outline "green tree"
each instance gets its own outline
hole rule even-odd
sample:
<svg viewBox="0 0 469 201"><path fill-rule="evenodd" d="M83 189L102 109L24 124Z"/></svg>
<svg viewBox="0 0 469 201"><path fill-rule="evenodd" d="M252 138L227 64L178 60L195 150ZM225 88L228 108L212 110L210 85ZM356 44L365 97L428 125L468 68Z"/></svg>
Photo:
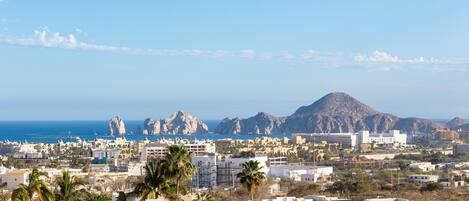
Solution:
<svg viewBox="0 0 469 201"><path fill-rule="evenodd" d="M196 198L192 201L215 201L215 198L208 192L199 192L201 193L197 193Z"/></svg>
<svg viewBox="0 0 469 201"><path fill-rule="evenodd" d="M438 183L436 182L429 182L427 183L423 186L422 186L420 190L423 191L438 191L444 188Z"/></svg>
<svg viewBox="0 0 469 201"><path fill-rule="evenodd" d="M157 199L160 195L164 194L168 194L173 185L165 179L163 174L162 167L159 162L160 161L148 161L145 167L146 172L143 181L137 184L133 192L134 193L139 196L142 201L151 198Z"/></svg>
<svg viewBox="0 0 469 201"><path fill-rule="evenodd" d="M254 194L257 189L264 181L266 177L264 172L261 172L261 167L259 162L257 161L251 160L242 164L243 168L241 172L237 174L238 179L239 177L240 183L244 185L248 191L251 199L251 201L254 201Z"/></svg>
<svg viewBox="0 0 469 201"><path fill-rule="evenodd" d="M192 154L186 149L183 146L173 145L169 147L169 151L162 162L162 169L166 177L174 181L176 185L176 200L180 200L181 190L181 183L192 178L192 175L196 168L192 165L191 158Z"/></svg>
<svg viewBox="0 0 469 201"><path fill-rule="evenodd" d="M46 173L40 172L35 167L29 175L28 180L29 178L29 182L26 186L25 184L21 184L18 188L13 191L12 196L12 200L15 201L32 201L35 194L37 194L40 201L50 201L54 200L54 195L49 188L46 182L40 179L41 176L46 176Z"/></svg>
<svg viewBox="0 0 469 201"><path fill-rule="evenodd" d="M126 196L125 192L122 192L122 191L118 193L117 201L126 201L127 199L127 194Z"/></svg>
<svg viewBox="0 0 469 201"><path fill-rule="evenodd" d="M61 176L57 177L56 179L56 183L57 187L55 195L56 200L63 201L72 201L79 200L80 196L81 196L82 192L80 192L78 188L84 185L83 182L73 176L72 177L68 171L64 171Z"/></svg>
<svg viewBox="0 0 469 201"><path fill-rule="evenodd" d="M309 195L313 194L311 193L315 193L319 192L320 188L320 186L316 184L311 184L303 182L295 182L289 189L287 195L290 196L299 197L303 197Z"/></svg>
<svg viewBox="0 0 469 201"><path fill-rule="evenodd" d="M109 196L104 194L92 194L85 200L88 201L110 201L113 199Z"/></svg>

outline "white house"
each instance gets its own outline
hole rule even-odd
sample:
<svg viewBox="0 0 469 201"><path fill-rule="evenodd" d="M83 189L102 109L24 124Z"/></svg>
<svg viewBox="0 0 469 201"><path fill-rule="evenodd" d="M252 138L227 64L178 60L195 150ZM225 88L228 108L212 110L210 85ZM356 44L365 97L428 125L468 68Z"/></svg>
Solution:
<svg viewBox="0 0 469 201"><path fill-rule="evenodd" d="M2 183L6 183L6 185L5 189L9 191L12 191L18 188L20 184L27 184L29 181L29 175L31 171L28 169L11 169L13 170L8 170L2 173L4 173L5 174L0 174L0 179Z"/></svg>
<svg viewBox="0 0 469 201"><path fill-rule="evenodd" d="M333 167L329 166L315 166L295 165L280 165L276 166L271 166L269 169L269 176L273 177L284 178L289 178L295 180L295 181L316 182L319 177L326 177L330 176L333 172Z"/></svg>
<svg viewBox="0 0 469 201"><path fill-rule="evenodd" d="M433 164L430 162L417 162L409 164L409 167L412 168L419 169L423 171L431 171L435 170L435 165L431 165Z"/></svg>
<svg viewBox="0 0 469 201"><path fill-rule="evenodd" d="M423 184L421 183L433 182L437 182L439 178L439 176L437 175L409 175L407 178L408 181Z"/></svg>

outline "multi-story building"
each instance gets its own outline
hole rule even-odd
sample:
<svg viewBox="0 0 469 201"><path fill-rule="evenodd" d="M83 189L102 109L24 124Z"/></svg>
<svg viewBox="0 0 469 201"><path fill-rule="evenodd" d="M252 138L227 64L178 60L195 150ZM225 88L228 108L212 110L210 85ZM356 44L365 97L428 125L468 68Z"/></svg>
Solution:
<svg viewBox="0 0 469 201"><path fill-rule="evenodd" d="M367 131L362 131L355 133L294 133L292 137L294 140L292 141L297 141L315 143L319 143L324 141L328 143L336 143L349 146L352 148L358 149L358 145L371 143L380 144L407 144L407 134L401 133L397 130L392 130L387 133L370 133Z"/></svg>
<svg viewBox="0 0 469 201"><path fill-rule="evenodd" d="M198 156L193 156L192 159L192 164L195 166L196 170L193 175L192 178L192 187L197 188L205 188L212 189L216 187L217 185L217 156L214 154L210 155Z"/></svg>
<svg viewBox="0 0 469 201"><path fill-rule="evenodd" d="M144 144L141 151L141 161L145 161L149 158L157 158L165 156L168 151L168 147L172 145L180 145L186 148L190 152L191 152L196 156L198 156L210 154L214 154L216 150L214 142L210 140L206 140L200 141L196 140L192 141L183 139L168 140L162 139L154 143Z"/></svg>
<svg viewBox="0 0 469 201"><path fill-rule="evenodd" d="M465 154L469 153L469 144L453 144L453 155Z"/></svg>
<svg viewBox="0 0 469 201"><path fill-rule="evenodd" d="M286 157L269 157L268 160L268 164L269 166L282 165L287 165L288 163L288 158Z"/></svg>
<svg viewBox="0 0 469 201"><path fill-rule="evenodd" d="M115 159L119 158L120 150L116 148L109 148L105 149L101 148L96 148L98 149L92 149L92 157L95 158L101 159L105 158L110 159Z"/></svg>
<svg viewBox="0 0 469 201"><path fill-rule="evenodd" d="M234 157L222 156L218 158L217 165L217 185L220 186L233 187L240 183L236 175L242 171L242 164L248 161L252 160L260 162L261 171L268 175L269 169L267 165L268 160L267 156L244 157Z"/></svg>
<svg viewBox="0 0 469 201"><path fill-rule="evenodd" d="M40 152L35 148L36 144L32 144L27 143L23 144L20 144L16 149L14 155L13 153L13 158L20 159L41 159L44 157L42 153Z"/></svg>

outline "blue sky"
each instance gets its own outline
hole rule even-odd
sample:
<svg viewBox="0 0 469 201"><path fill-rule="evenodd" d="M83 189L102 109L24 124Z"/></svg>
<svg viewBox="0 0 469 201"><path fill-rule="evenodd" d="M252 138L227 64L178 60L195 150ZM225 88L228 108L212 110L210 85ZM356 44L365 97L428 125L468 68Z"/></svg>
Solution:
<svg viewBox="0 0 469 201"><path fill-rule="evenodd" d="M235 116L248 117L260 111L265 111L277 115L289 115L299 106L309 104L331 91L343 91L381 111L405 117L414 116L433 118L469 117L469 2L463 1L297 1L165 1L58 1L0 0L0 120L45 120L106 119L117 113L126 119L163 118L177 110L187 111L203 119L218 119Z"/></svg>

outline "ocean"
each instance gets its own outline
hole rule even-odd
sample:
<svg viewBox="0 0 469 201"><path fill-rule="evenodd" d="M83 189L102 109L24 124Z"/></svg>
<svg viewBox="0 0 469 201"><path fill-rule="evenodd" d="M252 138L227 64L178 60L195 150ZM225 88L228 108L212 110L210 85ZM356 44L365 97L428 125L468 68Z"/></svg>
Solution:
<svg viewBox="0 0 469 201"><path fill-rule="evenodd" d="M93 140L97 138L112 139L121 136L112 136L107 133L108 129L108 121L0 121L0 141L33 142L55 143L59 140L68 141L73 141L75 136L87 140ZM212 133L208 134L186 135L181 134L169 135L142 135L143 121L134 121L125 121L125 124L127 133L124 137L130 140L142 140L146 138L153 140L164 138L175 138L177 137L187 139L213 139L213 140L225 138L242 139L253 139L262 135L246 135L224 134ZM204 123L206 123L210 131L214 130L220 121L216 120L205 120ZM291 135L283 134L271 134L270 137L288 137Z"/></svg>

